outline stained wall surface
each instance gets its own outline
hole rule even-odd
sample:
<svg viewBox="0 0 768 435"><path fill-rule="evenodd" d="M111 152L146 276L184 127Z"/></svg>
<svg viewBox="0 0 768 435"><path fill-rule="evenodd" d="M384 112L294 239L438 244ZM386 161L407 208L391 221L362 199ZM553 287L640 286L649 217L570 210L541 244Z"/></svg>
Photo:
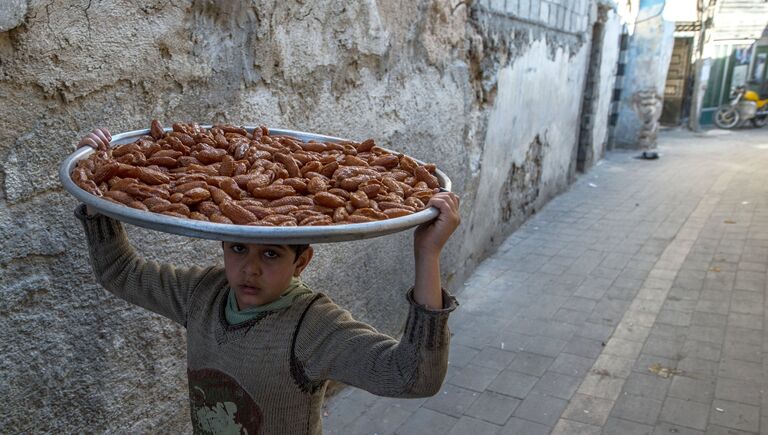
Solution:
<svg viewBox="0 0 768 435"><path fill-rule="evenodd" d="M600 60L599 83L594 127L592 133L593 164L602 158L605 152L609 134L608 130L609 124L608 120L612 109L612 100L619 57L622 26L620 17L614 10L608 9L605 14L603 26L603 36Z"/></svg>
<svg viewBox="0 0 768 435"><path fill-rule="evenodd" d="M519 6L528 2L489 2L479 4L475 13L484 42L483 84L492 91L485 95L494 102L489 108L476 193L476 204L484 206L483 212L471 214L468 228L472 236L464 246L467 258L475 258L500 242L502 238L569 184L575 175L576 155L582 102L589 59L591 24L594 20L596 5L588 2L543 2L533 9Z"/></svg>
<svg viewBox="0 0 768 435"><path fill-rule="evenodd" d="M579 112L595 5L588 1L543 1L525 10L497 1L463 2L456 0L321 2L259 0L124 0L43 2L32 0L0 6L0 231L0 395L8 402L0 412L0 432L176 432L188 430L184 329L167 320L131 306L100 289L92 276L80 226L71 213L77 202L62 189L55 173L78 139L97 125L118 132L147 127L150 120L261 124L357 139L375 138L379 144L435 163L450 176L462 200L463 223L444 251L443 272L446 287L459 294L466 274L523 220L568 185L574 174ZM319 246L304 280L383 332L397 335L407 313L403 295L412 283L411 232L376 239ZM146 258L186 265L220 263L221 249L217 242L190 239L127 226L131 242Z"/></svg>
<svg viewBox="0 0 768 435"><path fill-rule="evenodd" d="M654 137L659 125L658 121L661 111L665 83L674 44L674 23L666 20L658 13L658 8L663 7L663 1L648 1L652 4L645 11L642 7L629 42L627 53L626 71L623 82L614 142L617 147L635 149L640 149L646 147L644 137Z"/></svg>

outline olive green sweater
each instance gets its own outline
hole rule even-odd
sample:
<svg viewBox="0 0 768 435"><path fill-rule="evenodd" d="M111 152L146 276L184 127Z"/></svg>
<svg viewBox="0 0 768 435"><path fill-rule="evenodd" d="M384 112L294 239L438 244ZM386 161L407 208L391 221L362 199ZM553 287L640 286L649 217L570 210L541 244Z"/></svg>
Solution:
<svg viewBox="0 0 768 435"><path fill-rule="evenodd" d="M129 302L164 316L186 327L187 335L187 359L191 418L196 433L241 433L241 428L251 434L318 434L322 433L321 408L327 381L331 379L364 389L374 394L395 397L421 397L433 395L439 391L446 372L450 334L447 325L448 314L457 307L454 297L443 292L444 310L429 310L415 303L410 291L407 296L410 308L403 336L399 341L378 332L371 326L357 321L322 293L303 295L288 307L236 325L229 325L224 314L229 288L222 267L181 268L140 259L131 247L120 222L101 215L86 217L80 207L75 214L83 223L96 279L109 291Z"/></svg>

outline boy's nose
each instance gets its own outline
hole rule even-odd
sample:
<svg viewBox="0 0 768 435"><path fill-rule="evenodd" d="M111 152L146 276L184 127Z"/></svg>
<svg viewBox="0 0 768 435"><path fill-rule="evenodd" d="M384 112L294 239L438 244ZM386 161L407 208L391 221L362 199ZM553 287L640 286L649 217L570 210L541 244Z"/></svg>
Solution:
<svg viewBox="0 0 768 435"><path fill-rule="evenodd" d="M242 266L242 271L247 275L261 275L261 268L259 263L258 258L251 257L246 259Z"/></svg>

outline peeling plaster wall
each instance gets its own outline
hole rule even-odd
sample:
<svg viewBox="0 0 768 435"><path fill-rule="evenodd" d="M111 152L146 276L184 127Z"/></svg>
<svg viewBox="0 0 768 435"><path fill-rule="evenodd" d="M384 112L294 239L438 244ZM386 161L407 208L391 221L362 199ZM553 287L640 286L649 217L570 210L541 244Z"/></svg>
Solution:
<svg viewBox="0 0 768 435"><path fill-rule="evenodd" d="M461 194L464 223L444 251L443 270L447 287L459 291L465 277L496 243L569 183L573 170L580 101L588 53L583 34L593 19L587 2L544 1L540 8L489 13L489 2L466 3L455 0L320 2L257 0L122 0L45 2L33 0L0 10L0 23L9 23L0 34L0 233L3 243L0 265L0 394L11 404L0 410L0 431L173 433L189 430L183 329L160 317L131 306L100 289L92 275L79 224L71 214L77 202L60 188L55 172L76 141L96 125L117 132L147 127L150 119L270 125L358 139L375 138L381 144L438 164L453 180L455 190ZM403 295L412 282L411 232L371 240L319 246L305 280L384 332L398 334L407 311ZM185 265L219 263L220 247L216 242L189 239L127 226L132 244L145 257Z"/></svg>
<svg viewBox="0 0 768 435"><path fill-rule="evenodd" d="M567 187L572 178L572 168L579 130L579 112L571 105L557 102L580 101L590 49L585 43L572 55L556 47L553 56L549 56L551 50L544 38L533 41L514 61L511 65L500 70L496 100L488 121L488 127L482 159L482 167L475 203L483 205L482 212L473 213L469 229L474 234L467 247L470 253L480 253L499 242L501 237L500 228L514 229L556 194ZM505 195L503 182L516 173L517 167L538 167L539 177L523 183L518 188L537 192L523 197ZM503 213L505 203L512 201L514 212L508 216ZM542 148L541 152L529 152L533 146ZM532 82L541 83L532 87Z"/></svg>
<svg viewBox="0 0 768 435"><path fill-rule="evenodd" d="M477 2L472 10L472 24L481 41L470 48L470 59L478 58L472 69L479 111L486 114L475 130L483 146L471 161L472 178L473 212L464 222L464 230L469 232L462 249L465 267L470 269L496 248L503 239L574 180L581 108L589 57L589 36L596 17L597 3L592 1L549 0L537 2L511 2L483 0ZM614 80L612 75L605 80Z"/></svg>

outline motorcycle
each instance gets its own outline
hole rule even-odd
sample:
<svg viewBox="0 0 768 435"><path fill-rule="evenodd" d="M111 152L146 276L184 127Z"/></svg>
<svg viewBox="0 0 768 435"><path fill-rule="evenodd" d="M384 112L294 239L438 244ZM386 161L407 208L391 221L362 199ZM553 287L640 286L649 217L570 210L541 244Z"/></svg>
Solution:
<svg viewBox="0 0 768 435"><path fill-rule="evenodd" d="M718 110L714 118L714 122L719 128L726 129L730 129L736 127L749 121L756 127L760 128L768 123L768 95L756 90L749 89L745 86L737 86L732 90L729 103L721 106Z"/></svg>

